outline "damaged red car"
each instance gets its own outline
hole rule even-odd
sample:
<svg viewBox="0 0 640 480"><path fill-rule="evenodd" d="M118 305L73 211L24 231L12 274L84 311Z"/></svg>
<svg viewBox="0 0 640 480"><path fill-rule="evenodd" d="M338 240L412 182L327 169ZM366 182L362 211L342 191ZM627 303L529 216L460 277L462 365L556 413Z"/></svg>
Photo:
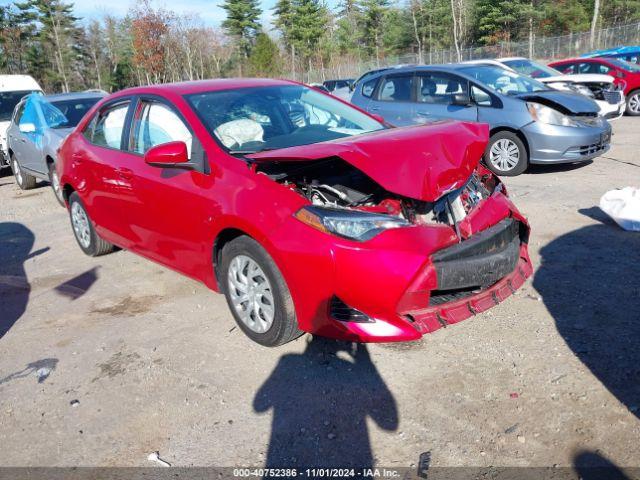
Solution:
<svg viewBox="0 0 640 480"><path fill-rule="evenodd" d="M85 254L100 256L120 246L187 275L224 294L238 326L253 340L267 346L281 345L305 332L354 341L376 342L408 341L492 307L513 293L533 271L527 251L529 225L507 196L503 183L478 163L489 139L487 125L449 121L397 129L342 101L294 82L247 79L182 83L128 89L109 96L93 108L61 147L58 168L75 238Z"/></svg>

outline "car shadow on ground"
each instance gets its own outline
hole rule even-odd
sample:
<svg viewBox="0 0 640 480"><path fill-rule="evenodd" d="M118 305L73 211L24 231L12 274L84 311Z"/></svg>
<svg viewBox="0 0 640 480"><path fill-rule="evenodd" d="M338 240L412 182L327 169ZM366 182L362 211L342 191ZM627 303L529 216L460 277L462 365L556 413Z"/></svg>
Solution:
<svg viewBox="0 0 640 480"><path fill-rule="evenodd" d="M574 170L579 169L592 164L593 160L588 161L575 163L566 163L543 165L545 164L531 164L525 173L528 174L544 174L565 172Z"/></svg>
<svg viewBox="0 0 640 480"><path fill-rule="evenodd" d="M25 226L19 223L9 222L1 222L0 227L0 264L2 268L0 272L0 322L0 339L5 335L23 314L28 303L31 287L26 275L24 265L27 260L48 251L50 247L31 252L35 239L33 232Z"/></svg>
<svg viewBox="0 0 640 480"><path fill-rule="evenodd" d="M303 354L287 354L281 357L276 367L255 395L253 406L256 412L272 411L272 426L265 467L371 467L375 462L366 421L368 416L381 428L388 431L394 431L398 428L399 418L395 399L372 362L366 345L337 341L311 336Z"/></svg>
<svg viewBox="0 0 640 480"><path fill-rule="evenodd" d="M532 284L540 294L567 345L612 394L634 414L640 417L640 275L637 270L640 265L640 235L622 230L608 221L592 208L580 212L591 217L596 217L605 223L584 227L561 236L552 241L540 250L541 262Z"/></svg>
<svg viewBox="0 0 640 480"><path fill-rule="evenodd" d="M573 462L575 470L581 480L631 480L631 477L627 476L622 469L606 458L597 452L583 451L575 455Z"/></svg>

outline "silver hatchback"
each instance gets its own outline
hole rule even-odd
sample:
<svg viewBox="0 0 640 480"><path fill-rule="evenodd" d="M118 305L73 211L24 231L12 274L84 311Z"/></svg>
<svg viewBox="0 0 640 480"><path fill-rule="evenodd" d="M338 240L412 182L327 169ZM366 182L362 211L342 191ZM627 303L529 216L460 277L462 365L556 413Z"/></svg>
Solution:
<svg viewBox="0 0 640 480"><path fill-rule="evenodd" d="M484 158L486 164L495 174L511 176L524 172L530 164L566 163L587 161L604 153L610 148L611 127L606 119L599 115L599 106L589 98L575 93L553 90L532 78L492 65L451 64L453 65L415 66L380 70L361 77L356 86L351 101L368 112L382 116L389 123L399 126L450 119L487 123L490 127L490 138Z"/></svg>
<svg viewBox="0 0 640 480"><path fill-rule="evenodd" d="M44 95L34 93L24 97L16 107L7 132L7 136L9 160L18 186L22 189L29 189L34 187L38 179L49 181L59 202L64 203L55 166L58 147L83 117L105 94L94 92L83 92L52 95Z"/></svg>

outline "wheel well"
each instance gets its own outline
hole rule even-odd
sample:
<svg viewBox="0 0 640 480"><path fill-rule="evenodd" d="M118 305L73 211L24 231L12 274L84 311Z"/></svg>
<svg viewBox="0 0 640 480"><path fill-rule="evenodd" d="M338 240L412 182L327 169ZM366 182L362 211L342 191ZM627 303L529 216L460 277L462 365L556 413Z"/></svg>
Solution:
<svg viewBox="0 0 640 480"><path fill-rule="evenodd" d="M67 184L65 184L63 188L63 197L66 203L68 204L69 198L71 194L75 191L74 189L71 185Z"/></svg>
<svg viewBox="0 0 640 480"><path fill-rule="evenodd" d="M228 228L221 231L218 235L214 241L213 248L213 260L214 274L218 283L218 268L220 261L220 254L225 245L231 241L241 236L245 235L251 237L247 233L239 229L233 228Z"/></svg>
<svg viewBox="0 0 640 480"><path fill-rule="evenodd" d="M527 157L531 158L530 157L530 149L526 137L519 131L515 129L508 127L496 127L490 131L490 137L494 136L493 135L502 131L507 131L512 133L516 135L523 143L527 152Z"/></svg>

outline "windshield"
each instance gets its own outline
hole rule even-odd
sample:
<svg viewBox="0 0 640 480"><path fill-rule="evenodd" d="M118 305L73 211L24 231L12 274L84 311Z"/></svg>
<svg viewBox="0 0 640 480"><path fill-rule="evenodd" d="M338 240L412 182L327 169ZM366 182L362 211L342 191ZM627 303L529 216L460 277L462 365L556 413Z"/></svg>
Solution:
<svg viewBox="0 0 640 480"><path fill-rule="evenodd" d="M43 101L42 106L42 111L47 125L51 128L72 128L76 126L87 112L101 99L97 97L93 98L73 99L48 102Z"/></svg>
<svg viewBox="0 0 640 480"><path fill-rule="evenodd" d="M617 67L627 71L636 72L640 72L640 65L635 65L626 61L616 58L607 58L606 60Z"/></svg>
<svg viewBox="0 0 640 480"><path fill-rule="evenodd" d="M538 92L549 90L545 85L529 77L513 72L506 70L501 67L490 65L471 65L460 70L496 92L508 95L515 95L523 93Z"/></svg>
<svg viewBox="0 0 640 480"><path fill-rule="evenodd" d="M367 115L327 95L303 86L289 85L283 86L257 87L218 91L187 95L187 99L209 130L230 153L244 154L316 143L383 129L383 125Z"/></svg>
<svg viewBox="0 0 640 480"><path fill-rule="evenodd" d="M35 91L27 90L25 91L18 91L0 92L0 121L10 121L13 111L15 107L22 98L27 95Z"/></svg>
<svg viewBox="0 0 640 480"><path fill-rule="evenodd" d="M545 78L564 75L561 72L545 65L526 59L514 59L512 60L500 61L504 64L517 71L518 73L529 76L533 78Z"/></svg>

